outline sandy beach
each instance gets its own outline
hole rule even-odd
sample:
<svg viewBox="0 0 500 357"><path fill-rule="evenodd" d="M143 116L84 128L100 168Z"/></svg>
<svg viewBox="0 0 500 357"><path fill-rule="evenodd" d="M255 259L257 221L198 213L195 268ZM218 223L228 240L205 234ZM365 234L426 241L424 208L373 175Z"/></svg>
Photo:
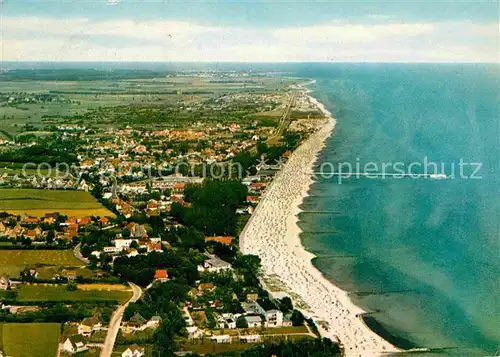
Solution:
<svg viewBox="0 0 500 357"><path fill-rule="evenodd" d="M324 125L297 148L267 190L240 237L240 248L243 253L257 255L261 258L264 276L279 277L280 282L285 285L307 305L303 313L317 322L322 320L328 324L328 329L320 328L322 335L334 339L338 338L344 347L346 356L375 356L399 350L369 329L358 316L363 310L352 303L346 292L329 282L313 265L311 261L314 255L306 251L301 243L300 236L301 231L297 224L300 204L307 195L310 185L314 182L311 174L318 154L324 148L326 139L333 133L336 121L324 106L314 98L309 96L310 101L316 105L326 116Z"/></svg>

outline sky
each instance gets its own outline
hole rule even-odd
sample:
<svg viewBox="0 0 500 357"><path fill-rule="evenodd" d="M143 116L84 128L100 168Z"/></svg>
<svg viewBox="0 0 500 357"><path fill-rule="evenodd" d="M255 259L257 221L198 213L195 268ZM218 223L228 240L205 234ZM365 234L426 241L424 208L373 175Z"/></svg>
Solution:
<svg viewBox="0 0 500 357"><path fill-rule="evenodd" d="M321 1L314 0L260 1L213 0L209 1L181 0L0 0L0 61L171 61L194 62L499 62L499 1Z"/></svg>

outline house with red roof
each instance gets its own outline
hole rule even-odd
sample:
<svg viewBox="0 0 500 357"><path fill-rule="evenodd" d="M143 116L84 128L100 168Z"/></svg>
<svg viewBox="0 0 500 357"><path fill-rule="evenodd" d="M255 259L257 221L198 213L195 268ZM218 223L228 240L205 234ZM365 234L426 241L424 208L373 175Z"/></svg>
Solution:
<svg viewBox="0 0 500 357"><path fill-rule="evenodd" d="M234 238L235 237L229 236L213 236L209 237L205 237L205 242L211 242L211 241L220 243L227 246L231 246L233 242Z"/></svg>
<svg viewBox="0 0 500 357"><path fill-rule="evenodd" d="M80 226L81 225L87 225L91 223L92 221L90 217L86 216L81 218L80 218L78 222Z"/></svg>
<svg viewBox="0 0 500 357"><path fill-rule="evenodd" d="M37 217L28 217L24 218L23 222L26 224L38 224L40 221L41 220Z"/></svg>
<svg viewBox="0 0 500 357"><path fill-rule="evenodd" d="M163 251L161 242L148 242L146 243L147 251L148 253L154 251L161 252Z"/></svg>
<svg viewBox="0 0 500 357"><path fill-rule="evenodd" d="M168 273L169 272L165 269L163 270L156 270L154 277L155 281L166 282L169 280Z"/></svg>
<svg viewBox="0 0 500 357"><path fill-rule="evenodd" d="M259 197L257 196L247 196L246 199L247 202L254 203L258 203L259 201Z"/></svg>

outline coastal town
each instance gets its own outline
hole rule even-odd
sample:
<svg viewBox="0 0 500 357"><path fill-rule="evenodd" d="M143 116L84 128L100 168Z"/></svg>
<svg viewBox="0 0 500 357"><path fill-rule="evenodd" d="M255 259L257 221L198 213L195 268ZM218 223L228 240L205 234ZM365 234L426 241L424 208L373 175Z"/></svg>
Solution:
<svg viewBox="0 0 500 357"><path fill-rule="evenodd" d="M328 322L315 320L303 300L288 290L269 287L260 257L241 250L243 234L248 241L248 230L261 202L299 145L320 130L328 120L323 110L304 88L291 79L271 79L246 73L199 73L166 78L177 83L195 79L198 85L231 85L213 92L194 88L171 89L178 98L159 105L148 102L90 109L82 116L45 115L38 122L30 121L4 132L0 141L0 317L0 356L16 357L20 333L53 335L34 347L39 356L121 356L125 357L189 355L220 355L258 348L264 356L275 344L305 351L320 348L334 355L342 353L343 347L337 336L328 339ZM18 105L81 105L77 99L29 94L17 95L9 93L5 107L10 110Z"/></svg>

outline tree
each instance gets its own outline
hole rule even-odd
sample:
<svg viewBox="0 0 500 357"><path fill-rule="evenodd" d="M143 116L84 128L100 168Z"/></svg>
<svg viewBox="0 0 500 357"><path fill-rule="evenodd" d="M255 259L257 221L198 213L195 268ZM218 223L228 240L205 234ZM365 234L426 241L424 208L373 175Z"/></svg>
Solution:
<svg viewBox="0 0 500 357"><path fill-rule="evenodd" d="M32 240L31 239L27 237L23 237L22 241L21 242L22 245L25 246L30 246L32 242Z"/></svg>
<svg viewBox="0 0 500 357"><path fill-rule="evenodd" d="M175 355L175 353L178 349L178 345L175 338L175 334L183 334L185 329L186 324L185 320L176 304L171 301L162 315L162 321L159 327L155 333L155 339L156 341L153 347L153 357L170 357Z"/></svg>
<svg viewBox="0 0 500 357"><path fill-rule="evenodd" d="M179 205L172 205L171 214L187 226L193 226L207 235L234 235L236 232L236 224L237 218L235 212L237 207L243 203L247 194L247 187L240 182L235 180L205 180L202 186L198 185L187 185L184 192L184 199L192 204L192 208L182 207Z"/></svg>
<svg viewBox="0 0 500 357"><path fill-rule="evenodd" d="M71 282L66 285L66 290L69 291L76 291L78 289L76 284L72 282Z"/></svg>
<svg viewBox="0 0 500 357"><path fill-rule="evenodd" d="M139 246L138 242L134 240L134 241L131 242L130 247L131 248L138 249L139 247Z"/></svg>
<svg viewBox="0 0 500 357"><path fill-rule="evenodd" d="M289 311L293 310L293 304L291 298L287 296L284 296L280 301L280 310L285 313L289 312Z"/></svg>
<svg viewBox="0 0 500 357"><path fill-rule="evenodd" d="M46 240L48 244L52 244L54 241L55 235L53 230L49 230L47 234Z"/></svg>
<svg viewBox="0 0 500 357"><path fill-rule="evenodd" d="M243 255L239 257L234 261L234 267L239 270L242 274L247 275L245 274L251 275L258 276L260 271L261 265L261 260L259 256L253 255Z"/></svg>
<svg viewBox="0 0 500 357"><path fill-rule="evenodd" d="M244 316L240 316L237 320L236 323L236 327L239 328L248 328L248 324Z"/></svg>
<svg viewBox="0 0 500 357"><path fill-rule="evenodd" d="M99 262L99 260L96 255L92 254L89 257L90 264L89 267L92 268L96 268Z"/></svg>
<svg viewBox="0 0 500 357"><path fill-rule="evenodd" d="M102 198L102 194L103 188L102 184L98 181L97 180L94 184L94 186L91 191L91 194L98 200Z"/></svg>
<svg viewBox="0 0 500 357"><path fill-rule="evenodd" d="M302 326L304 323L305 319L303 315L300 311L296 310L293 310L290 319L292 322L293 326Z"/></svg>
<svg viewBox="0 0 500 357"><path fill-rule="evenodd" d="M81 253L83 257L88 258L90 255L92 251L91 247L88 245L83 245L80 250Z"/></svg>

